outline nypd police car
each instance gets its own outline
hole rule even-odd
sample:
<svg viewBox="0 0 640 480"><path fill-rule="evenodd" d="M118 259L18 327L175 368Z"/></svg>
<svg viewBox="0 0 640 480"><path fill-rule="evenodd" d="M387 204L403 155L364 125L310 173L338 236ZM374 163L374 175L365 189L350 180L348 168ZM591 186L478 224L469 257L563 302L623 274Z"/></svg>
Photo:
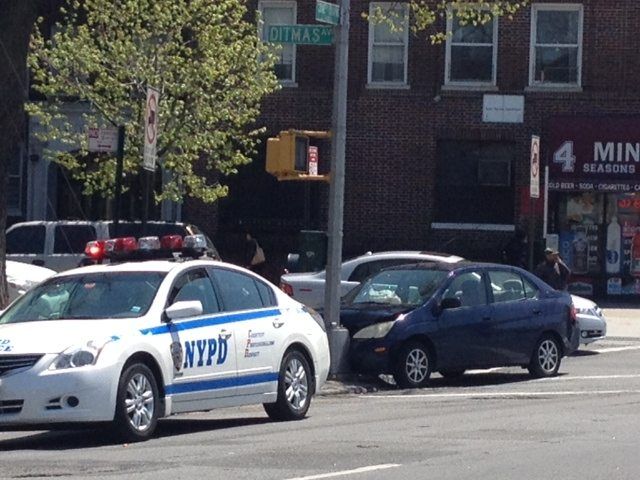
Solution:
<svg viewBox="0 0 640 480"><path fill-rule="evenodd" d="M96 260L111 256L111 263L90 265L56 275L19 298L0 315L0 423L1 427L81 422L111 422L116 431L127 441L143 440L152 435L159 418L182 412L209 410L220 407L262 403L268 415L275 420L297 420L305 417L312 397L328 378L329 348L322 318L252 272L223 262L206 259L156 259L160 253L195 252L205 240L197 236L172 238L121 238L90 243L86 252ZM133 256L142 261L118 262Z"/></svg>

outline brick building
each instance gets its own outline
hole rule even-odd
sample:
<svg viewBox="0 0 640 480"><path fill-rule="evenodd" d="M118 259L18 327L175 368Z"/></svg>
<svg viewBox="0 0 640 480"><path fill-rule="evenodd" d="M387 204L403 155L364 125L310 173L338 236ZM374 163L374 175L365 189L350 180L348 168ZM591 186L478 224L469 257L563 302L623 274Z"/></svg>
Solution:
<svg viewBox="0 0 640 480"><path fill-rule="evenodd" d="M576 158L567 141L578 150L580 142L592 142L581 147L587 156L576 163L614 161L614 148L622 141L631 150L626 162L638 166L640 147L640 82L640 40L634 28L640 23L640 4L634 1L534 2L510 19L502 18L479 28L449 23L454 35L440 46L405 31L393 32L386 25L370 26L360 15L371 7L368 0L352 0L350 43L344 234L345 255L383 249L436 249L479 259L498 260L500 248L517 227L527 227L530 212L529 188L531 135L540 135L542 164L550 164L549 226L550 242L556 243L578 273L573 288L583 293L619 293L640 293L634 274L640 272L640 236L637 241L637 269L633 260L633 235L640 220L633 206L617 214L623 236L612 244L618 251L618 267L606 267L608 232L614 205L635 200L635 189L640 187L640 173L622 178L594 173L588 178L569 176L559 168L563 159ZM334 49L320 46L284 46L277 70L284 87L265 102L263 120L271 137L286 128L330 129ZM263 155L232 186L232 198L220 203L220 233L230 230L235 219L242 217L267 239L270 232L280 231L279 243L269 245L275 253L292 246L291 237L284 241L281 233L301 229L304 186L277 182L264 173ZM314 23L315 1L262 1L258 4L266 24ZM327 188L315 184L312 188L312 227L324 229ZM597 213L583 220L572 213L582 197ZM535 202L536 240L542 238L542 199ZM619 125L601 139L596 138L613 120ZM603 154L589 160L597 142ZM628 186L614 189L617 180Z"/></svg>

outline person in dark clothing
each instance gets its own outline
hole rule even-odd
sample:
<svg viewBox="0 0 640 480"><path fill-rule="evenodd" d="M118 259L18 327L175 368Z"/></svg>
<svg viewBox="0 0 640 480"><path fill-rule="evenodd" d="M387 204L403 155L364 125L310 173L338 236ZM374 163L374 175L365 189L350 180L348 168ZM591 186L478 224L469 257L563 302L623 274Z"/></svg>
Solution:
<svg viewBox="0 0 640 480"><path fill-rule="evenodd" d="M538 265L534 273L541 279L557 290L566 290L571 271L559 256L559 252L548 247L545 251L545 260Z"/></svg>
<svg viewBox="0 0 640 480"><path fill-rule="evenodd" d="M502 260L505 264L527 269L528 246L526 233L520 229L516 229L514 235L505 246L502 251Z"/></svg>
<svg viewBox="0 0 640 480"><path fill-rule="evenodd" d="M246 229L244 232L243 262L244 267L262 275L264 272L264 268L266 264L266 260L264 252L256 240Z"/></svg>

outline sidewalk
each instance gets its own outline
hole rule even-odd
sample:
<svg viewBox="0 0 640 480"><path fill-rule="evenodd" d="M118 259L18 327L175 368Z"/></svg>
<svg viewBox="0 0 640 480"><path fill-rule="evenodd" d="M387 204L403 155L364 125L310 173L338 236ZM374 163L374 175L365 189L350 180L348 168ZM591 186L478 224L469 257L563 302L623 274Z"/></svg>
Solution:
<svg viewBox="0 0 640 480"><path fill-rule="evenodd" d="M614 304L610 306L606 304L601 306L607 321L607 337L615 337L640 338L640 305L636 306L629 304Z"/></svg>

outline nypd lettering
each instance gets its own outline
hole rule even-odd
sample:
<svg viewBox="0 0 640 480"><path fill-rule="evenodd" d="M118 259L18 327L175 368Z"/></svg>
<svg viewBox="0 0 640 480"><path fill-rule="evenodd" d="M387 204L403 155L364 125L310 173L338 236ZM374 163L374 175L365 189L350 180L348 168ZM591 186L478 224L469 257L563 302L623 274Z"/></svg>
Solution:
<svg viewBox="0 0 640 480"><path fill-rule="evenodd" d="M228 352L228 344L226 339L220 336L218 339L213 338L188 341L184 343L184 361L183 368L196 368L206 366L212 366L214 363L218 365L223 364L226 360Z"/></svg>
<svg viewBox="0 0 640 480"><path fill-rule="evenodd" d="M14 349L13 348L9 339L0 339L0 352L10 352Z"/></svg>

